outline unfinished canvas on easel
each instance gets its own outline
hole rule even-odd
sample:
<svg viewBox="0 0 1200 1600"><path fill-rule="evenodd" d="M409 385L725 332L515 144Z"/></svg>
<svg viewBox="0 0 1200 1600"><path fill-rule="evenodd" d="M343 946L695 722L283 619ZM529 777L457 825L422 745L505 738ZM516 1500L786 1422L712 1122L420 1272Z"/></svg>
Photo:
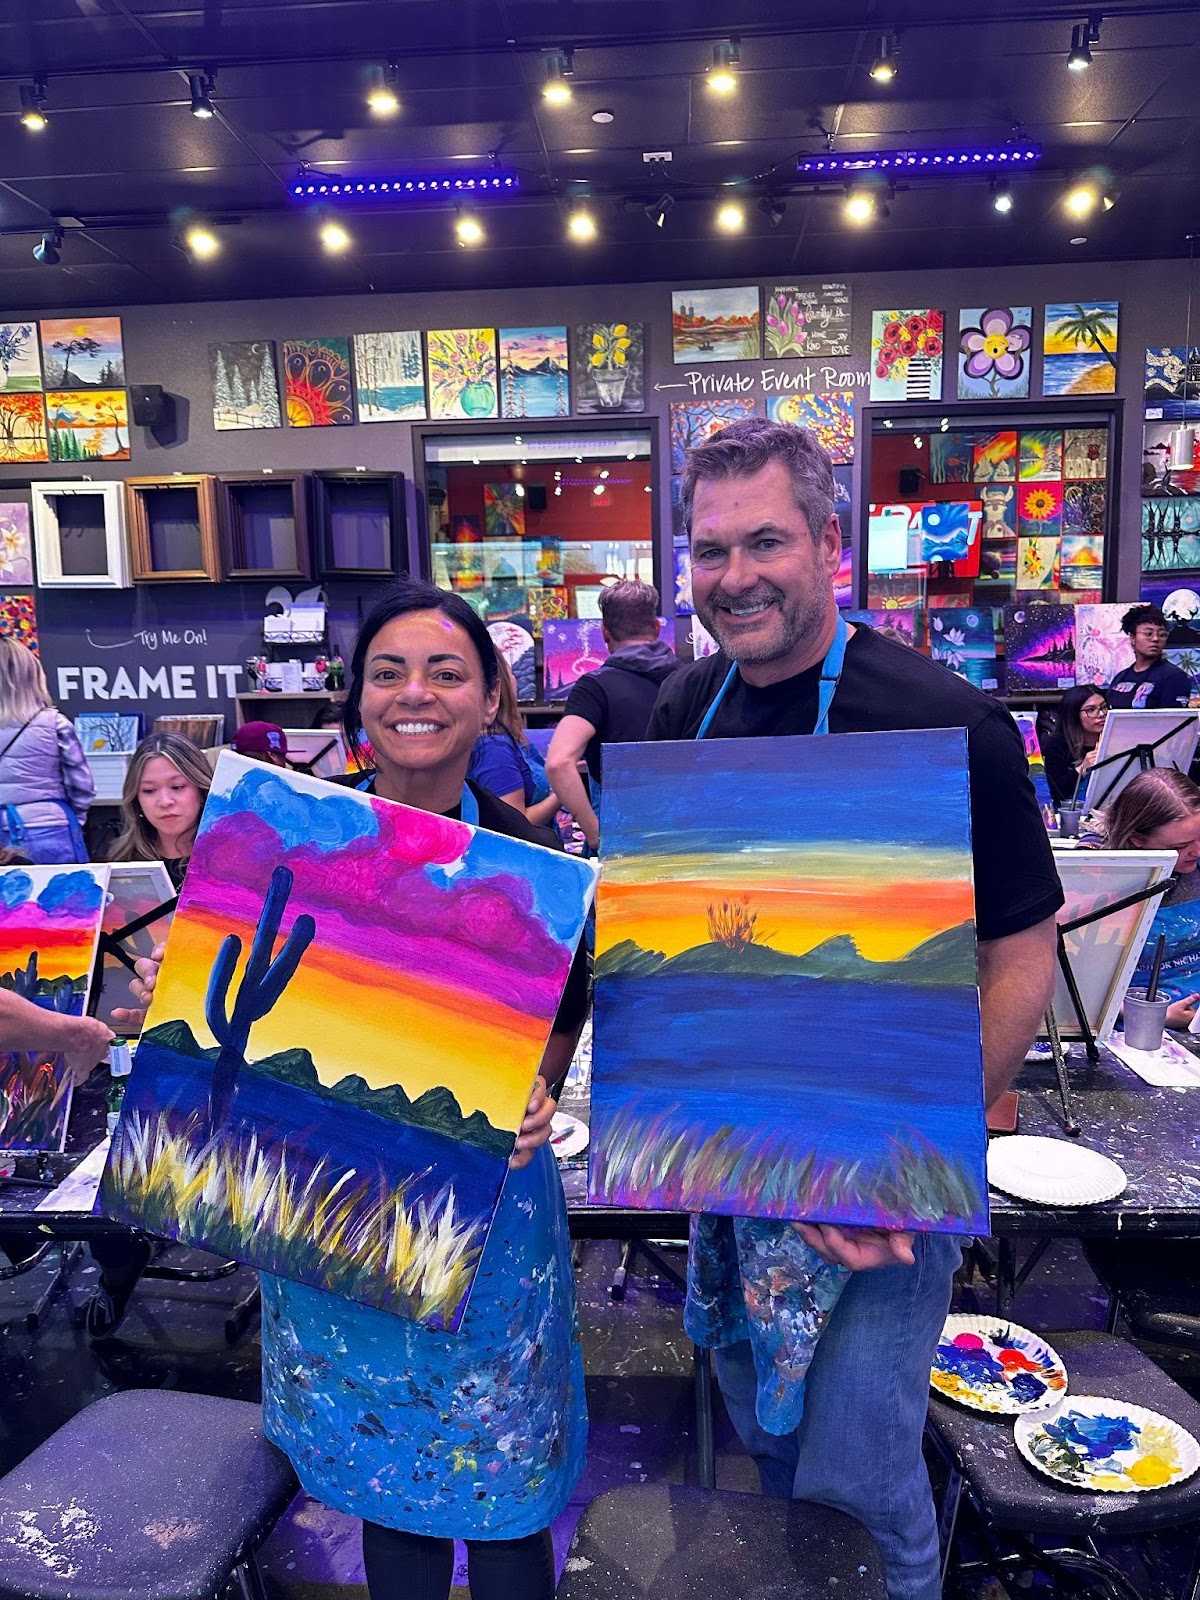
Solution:
<svg viewBox="0 0 1200 1600"><path fill-rule="evenodd" d="M105 1213L161 1235L211 1249L268 1272L446 1329L458 1327L591 898L594 869L572 857L226 753L219 759L113 1144L103 1189Z"/></svg>
<svg viewBox="0 0 1200 1600"><path fill-rule="evenodd" d="M961 729L611 746L605 752L603 876L598 901L589 1193L595 1204L960 1232L987 1231L985 1144L965 736Z"/></svg>
<svg viewBox="0 0 1200 1600"><path fill-rule="evenodd" d="M52 865L0 868L0 985L52 1013L83 1016L97 947L110 870L108 866ZM65 1143L72 1091L61 1053L20 1051L0 1054L0 1152L62 1151Z"/></svg>
<svg viewBox="0 0 1200 1600"><path fill-rule="evenodd" d="M1084 797L1084 809L1088 811L1111 805L1130 782L1150 766L1188 772L1197 747L1200 713L1183 707L1152 710L1114 709L1107 714Z"/></svg>

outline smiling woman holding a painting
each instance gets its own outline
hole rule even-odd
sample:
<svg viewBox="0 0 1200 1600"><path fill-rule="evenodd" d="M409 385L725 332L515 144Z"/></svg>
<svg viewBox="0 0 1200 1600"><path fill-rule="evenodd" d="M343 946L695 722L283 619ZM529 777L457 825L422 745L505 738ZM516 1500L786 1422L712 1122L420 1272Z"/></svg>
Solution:
<svg viewBox="0 0 1200 1600"><path fill-rule="evenodd" d="M546 1090L566 1074L588 1007L587 967L581 940L595 869L562 853L554 836L465 777L474 743L498 710L499 664L488 630L460 597L406 583L380 602L362 625L344 721L351 748L366 734L376 769L329 784L226 755L218 763L162 968L142 964L153 998L104 1182L107 1214L223 1251L262 1269L264 1424L316 1499L364 1520L364 1559L372 1600L446 1600L453 1576L453 1539L465 1539L474 1600L549 1600L555 1585L549 1523L565 1508L582 1466L587 1425L565 1203L548 1141L554 1104Z"/></svg>

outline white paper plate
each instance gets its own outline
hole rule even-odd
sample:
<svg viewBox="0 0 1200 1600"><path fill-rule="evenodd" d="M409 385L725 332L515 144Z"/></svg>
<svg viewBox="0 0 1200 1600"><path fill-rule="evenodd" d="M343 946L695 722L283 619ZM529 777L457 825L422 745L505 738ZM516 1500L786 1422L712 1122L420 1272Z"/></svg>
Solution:
<svg viewBox="0 0 1200 1600"><path fill-rule="evenodd" d="M1192 1476L1200 1465L1200 1446L1192 1435L1169 1419L1135 1404L1092 1396L1068 1396L1052 1411L1017 1417L1014 1442L1028 1464L1061 1485L1096 1492L1142 1492L1178 1484Z"/></svg>
<svg viewBox="0 0 1200 1600"><path fill-rule="evenodd" d="M1048 1343L1028 1330L1001 1318L952 1314L946 1319L931 1369L931 1385L937 1394L970 1408L994 1414L1016 1415L1057 1405L1066 1393L1069 1378L1062 1360Z"/></svg>
<svg viewBox="0 0 1200 1600"><path fill-rule="evenodd" d="M551 1148L556 1158L560 1160L568 1159L583 1152L588 1146L590 1134L588 1126L580 1120L565 1112L556 1111L552 1119Z"/></svg>
<svg viewBox="0 0 1200 1600"><path fill-rule="evenodd" d="M1123 1170L1112 1160L1074 1141L1023 1135L998 1137L989 1143L987 1165L989 1183L996 1189L1019 1198L1050 1205L1081 1206L1109 1201L1123 1192L1128 1181Z"/></svg>

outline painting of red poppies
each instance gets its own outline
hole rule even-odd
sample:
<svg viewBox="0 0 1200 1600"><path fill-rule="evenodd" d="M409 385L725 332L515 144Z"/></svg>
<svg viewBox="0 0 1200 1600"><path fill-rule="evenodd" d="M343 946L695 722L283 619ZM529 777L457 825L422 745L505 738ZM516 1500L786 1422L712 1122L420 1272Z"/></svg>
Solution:
<svg viewBox="0 0 1200 1600"><path fill-rule="evenodd" d="M942 384L944 318L942 311L935 309L877 310L872 313L870 396L871 401L933 400L941 398Z"/></svg>
<svg viewBox="0 0 1200 1600"><path fill-rule="evenodd" d="M1032 337L1032 308L1028 306L964 309L960 311L958 399L1028 398L1030 387L1030 356Z"/></svg>
<svg viewBox="0 0 1200 1600"><path fill-rule="evenodd" d="M291 427L322 427L354 424L354 417L349 338L340 337L285 341L283 346L287 424Z"/></svg>

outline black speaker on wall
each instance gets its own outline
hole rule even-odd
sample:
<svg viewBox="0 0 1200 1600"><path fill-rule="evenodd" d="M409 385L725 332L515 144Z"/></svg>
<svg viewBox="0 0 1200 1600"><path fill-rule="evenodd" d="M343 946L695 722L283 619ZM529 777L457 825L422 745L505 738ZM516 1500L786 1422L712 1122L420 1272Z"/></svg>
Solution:
<svg viewBox="0 0 1200 1600"><path fill-rule="evenodd" d="M163 423L168 417L170 406L169 398L160 384L130 385L129 393L132 420L135 425L153 428Z"/></svg>
<svg viewBox="0 0 1200 1600"><path fill-rule="evenodd" d="M901 497L917 495L920 491L921 470L914 466L900 468L898 478L898 487Z"/></svg>
<svg viewBox="0 0 1200 1600"><path fill-rule="evenodd" d="M547 505L547 489L545 484L537 483L528 486L526 493L529 510L537 512L545 512Z"/></svg>

